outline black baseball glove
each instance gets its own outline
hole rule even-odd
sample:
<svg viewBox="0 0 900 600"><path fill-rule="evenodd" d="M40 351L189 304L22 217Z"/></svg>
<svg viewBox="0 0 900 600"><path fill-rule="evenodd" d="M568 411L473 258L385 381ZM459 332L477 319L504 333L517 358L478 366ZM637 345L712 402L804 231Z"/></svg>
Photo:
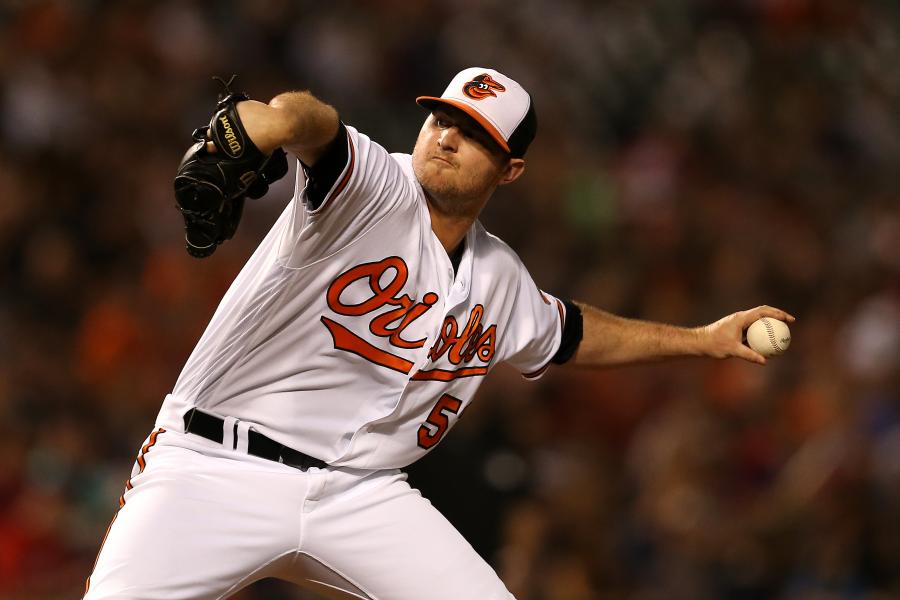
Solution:
<svg viewBox="0 0 900 600"><path fill-rule="evenodd" d="M236 107L239 102L250 99L244 92L234 93L230 88L233 78L228 83L222 82L225 87L224 97L220 97L216 111L208 125L194 130L192 137L196 143L188 149L179 166L174 181L176 203L185 220L186 246L189 255L200 258L210 256L219 244L232 237L240 221L245 196L255 199L262 197L268 190L268 185L286 175L288 168L286 156L280 147L267 156L260 151L249 138L240 120ZM206 147L209 141L214 143L217 152L211 154Z"/></svg>

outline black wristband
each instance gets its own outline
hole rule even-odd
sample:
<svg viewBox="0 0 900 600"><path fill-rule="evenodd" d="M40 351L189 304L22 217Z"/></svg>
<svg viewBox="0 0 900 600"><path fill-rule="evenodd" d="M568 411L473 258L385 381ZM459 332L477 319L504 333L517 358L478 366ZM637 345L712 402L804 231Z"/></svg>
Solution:
<svg viewBox="0 0 900 600"><path fill-rule="evenodd" d="M583 337L583 317L580 309L575 303L570 300L563 300L563 303L566 307L566 315L565 322L563 326L562 337L559 349L550 361L555 364L563 364L570 360L575 353Z"/></svg>

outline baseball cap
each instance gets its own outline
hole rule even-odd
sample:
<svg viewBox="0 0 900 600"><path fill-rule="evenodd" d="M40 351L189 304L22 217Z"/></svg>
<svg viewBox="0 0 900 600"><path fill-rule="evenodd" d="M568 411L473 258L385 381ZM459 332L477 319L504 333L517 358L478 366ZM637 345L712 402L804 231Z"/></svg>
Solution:
<svg viewBox="0 0 900 600"><path fill-rule="evenodd" d="M432 110L441 105L448 105L463 111L481 125L503 150L515 157L522 157L536 134L537 122L533 102L529 94L519 83L495 70L481 67L473 67L462 70L455 76L440 97L422 96L416 98L417 103L427 109Z"/></svg>

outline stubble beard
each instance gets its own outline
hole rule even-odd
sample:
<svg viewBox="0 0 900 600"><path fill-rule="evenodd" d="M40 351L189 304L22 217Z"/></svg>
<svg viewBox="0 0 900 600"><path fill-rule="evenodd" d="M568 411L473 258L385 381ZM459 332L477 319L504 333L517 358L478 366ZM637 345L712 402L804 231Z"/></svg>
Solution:
<svg viewBox="0 0 900 600"><path fill-rule="evenodd" d="M430 202L443 214L456 217L476 217L484 202L484 198L490 195L493 185L480 190L475 181L466 181L467 185L453 182L430 170L429 165L419 165L414 163L414 172L418 180Z"/></svg>

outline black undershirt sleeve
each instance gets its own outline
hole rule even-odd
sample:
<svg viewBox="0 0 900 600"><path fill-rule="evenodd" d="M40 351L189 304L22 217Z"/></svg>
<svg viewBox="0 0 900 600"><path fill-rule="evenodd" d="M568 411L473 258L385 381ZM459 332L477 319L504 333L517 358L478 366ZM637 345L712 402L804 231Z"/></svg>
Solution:
<svg viewBox="0 0 900 600"><path fill-rule="evenodd" d="M318 209L346 166L348 161L347 134L345 125L341 122L335 137L323 154L312 167L301 164L307 179L306 193L309 209L314 210Z"/></svg>
<svg viewBox="0 0 900 600"><path fill-rule="evenodd" d="M555 364L563 364L570 360L575 353L583 337L583 317L580 309L575 303L570 300L563 300L563 303L566 307L566 316L560 346L557 352L550 361Z"/></svg>

